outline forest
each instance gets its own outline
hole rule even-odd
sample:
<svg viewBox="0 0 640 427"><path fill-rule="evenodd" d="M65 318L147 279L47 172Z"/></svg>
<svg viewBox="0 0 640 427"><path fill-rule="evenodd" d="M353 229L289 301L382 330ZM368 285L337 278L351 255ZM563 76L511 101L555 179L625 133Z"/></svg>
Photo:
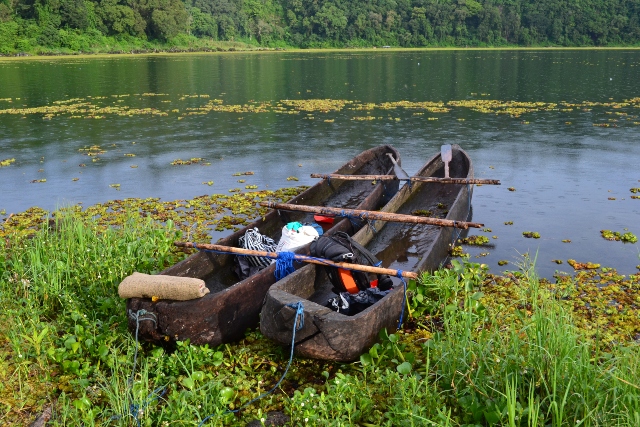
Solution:
<svg viewBox="0 0 640 427"><path fill-rule="evenodd" d="M130 51L167 50L178 47L212 47L221 42L242 42L248 46L279 48L323 48L334 47L349 48L382 46L403 47L598 46L632 46L640 43L640 0L339 0L0 0L0 55L12 55Z"/></svg>

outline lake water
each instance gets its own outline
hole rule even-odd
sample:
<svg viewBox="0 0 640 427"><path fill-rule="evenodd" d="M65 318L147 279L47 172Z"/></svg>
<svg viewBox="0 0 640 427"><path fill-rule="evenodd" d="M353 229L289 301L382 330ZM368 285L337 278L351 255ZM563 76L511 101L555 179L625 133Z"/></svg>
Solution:
<svg viewBox="0 0 640 427"><path fill-rule="evenodd" d="M243 185L257 185L259 189L313 184L310 173L328 173L361 150L387 142L401 151L403 168L411 175L444 144L460 144L473 159L476 177L502 180L502 186L476 186L473 195L473 219L492 231L473 230L469 233L489 236L491 245L485 248L466 247L473 261L487 263L493 273L514 268L522 253L537 254L537 272L547 278L557 271L574 272L566 260L598 262L628 275L638 271L640 245L602 239L600 229L640 234L640 202L630 190L640 185L640 50L614 50L396 51L380 50L361 52L286 52L45 59L0 61L0 160L15 159L9 166L0 167L0 219L35 205L48 210L72 203L90 204L129 197L159 197L163 200L183 199L209 193L225 193L240 186L236 172L253 171ZM193 165L172 165L177 159L184 160L204 159ZM522 237L524 230L541 233L539 240ZM499 267L498 260L511 261Z"/></svg>

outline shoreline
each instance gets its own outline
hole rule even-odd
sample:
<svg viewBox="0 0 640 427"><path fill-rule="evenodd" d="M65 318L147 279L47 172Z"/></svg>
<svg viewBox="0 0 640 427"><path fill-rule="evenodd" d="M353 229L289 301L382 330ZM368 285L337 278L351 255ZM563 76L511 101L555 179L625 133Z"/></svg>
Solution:
<svg viewBox="0 0 640 427"><path fill-rule="evenodd" d="M592 50L596 51L617 50L640 50L640 46L624 46L602 47L591 46L577 47L549 46L538 46L472 47L371 47L365 48L361 47L355 48L285 48L279 47L273 48L265 47L245 48L234 46L226 48L221 47L211 48L193 48L181 49L181 48L145 50L134 49L127 51L121 50L117 51L92 53L88 52L75 52L67 53L63 52L40 54L19 53L11 55L0 55L0 61L31 60L43 60L76 58L80 59L93 58L131 57L193 55L224 54L240 53L244 54L251 53L323 53L346 52L397 52L440 51L549 51L553 50L564 51L581 51Z"/></svg>

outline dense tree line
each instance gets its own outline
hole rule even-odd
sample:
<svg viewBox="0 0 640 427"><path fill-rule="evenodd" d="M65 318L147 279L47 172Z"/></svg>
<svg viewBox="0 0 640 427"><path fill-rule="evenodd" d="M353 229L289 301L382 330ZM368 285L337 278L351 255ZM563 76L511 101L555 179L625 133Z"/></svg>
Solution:
<svg viewBox="0 0 640 427"><path fill-rule="evenodd" d="M324 47L331 46L485 46L518 45L598 46L638 44L640 40L640 0L219 0L0 0L0 53L29 52L39 48L90 51L94 45L111 41L130 43L174 43L178 45L198 40L239 40L265 46Z"/></svg>

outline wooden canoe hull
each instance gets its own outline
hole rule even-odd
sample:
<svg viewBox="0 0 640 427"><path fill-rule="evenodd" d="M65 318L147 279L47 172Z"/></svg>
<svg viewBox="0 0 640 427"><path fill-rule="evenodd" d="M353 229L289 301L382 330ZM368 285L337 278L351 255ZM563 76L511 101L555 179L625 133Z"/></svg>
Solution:
<svg viewBox="0 0 640 427"><path fill-rule="evenodd" d="M138 339L165 346L172 346L176 341L189 339L192 344L208 344L212 346L241 339L247 329L257 327L260 313L266 292L275 282L275 264L240 282L233 271L234 255L199 251L159 274L199 278L204 280L211 292L202 298L186 301L161 300L156 302L146 298L132 298L127 301L128 314L143 310L154 315L156 321L140 321L137 326L134 317L129 316L128 327L133 334L138 327ZM360 209L378 209L398 191L398 182L373 184L367 181L355 186L347 182L323 180L292 199L289 203L322 205L326 203L341 203L356 206ZM283 226L288 222L309 220L305 214L290 212L280 212L272 210L263 217L217 242L221 245L239 247L238 239L250 228L257 227L261 232L278 240ZM391 153L399 160L399 153L391 146L379 146L363 152L337 170L348 174L359 173L364 170L372 170L387 173L394 168L386 153ZM346 218L335 224L327 233L342 231L354 233L353 223Z"/></svg>
<svg viewBox="0 0 640 427"><path fill-rule="evenodd" d="M349 316L335 312L323 305L330 293L326 290L331 287L324 269L315 265L307 265L278 282L268 291L261 314L260 330L264 335L283 345L290 346L295 312L288 304L304 303L304 327L296 333L295 354L311 358L340 361L353 361L376 341L380 330L384 327L391 332L397 328L404 296L403 286L398 278L394 278L394 289L380 301L358 314ZM411 224L400 225L376 221L373 229L369 224L353 235L354 239L366 247L383 262L384 267L414 271L430 271L438 268L447 257L447 252L457 230L450 228ZM434 197L449 201L447 219L464 221L469 217L472 185L446 185L430 183L414 183L410 186L405 185L382 210L388 212L410 211L435 205ZM473 167L467 154L457 146L453 146L454 159L451 163L451 177L473 178ZM425 176L444 176L444 167L439 154L430 159L416 175ZM401 234L401 243L407 245L412 254L405 256L407 249L398 244L395 234Z"/></svg>

